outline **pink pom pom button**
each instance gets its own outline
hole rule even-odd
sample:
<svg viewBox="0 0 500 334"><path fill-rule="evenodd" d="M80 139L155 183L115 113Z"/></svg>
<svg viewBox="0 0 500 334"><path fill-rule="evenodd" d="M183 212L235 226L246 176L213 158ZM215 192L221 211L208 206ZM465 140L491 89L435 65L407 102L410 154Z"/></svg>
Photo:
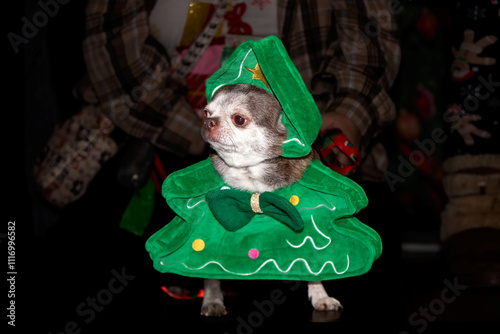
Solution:
<svg viewBox="0 0 500 334"><path fill-rule="evenodd" d="M255 259L259 256L259 252L258 250L254 248L249 251L248 255L251 259Z"/></svg>

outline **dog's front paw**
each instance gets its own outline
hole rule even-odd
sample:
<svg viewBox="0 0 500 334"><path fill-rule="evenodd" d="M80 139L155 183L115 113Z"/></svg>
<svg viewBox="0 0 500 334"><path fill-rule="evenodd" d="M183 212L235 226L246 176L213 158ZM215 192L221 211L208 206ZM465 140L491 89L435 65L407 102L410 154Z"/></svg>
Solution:
<svg viewBox="0 0 500 334"><path fill-rule="evenodd" d="M332 310L337 311L342 308L342 306L340 302L336 299L332 297L323 297L316 301L313 305L314 309L320 311L330 311Z"/></svg>
<svg viewBox="0 0 500 334"><path fill-rule="evenodd" d="M337 299L328 296L327 292L326 292L322 283L318 281L314 282L308 282L308 295L312 305L315 310L322 311L337 311L342 308L341 304Z"/></svg>
<svg viewBox="0 0 500 334"><path fill-rule="evenodd" d="M219 303L213 302L202 304L201 315L211 317L220 317L226 315L227 313L225 306Z"/></svg>

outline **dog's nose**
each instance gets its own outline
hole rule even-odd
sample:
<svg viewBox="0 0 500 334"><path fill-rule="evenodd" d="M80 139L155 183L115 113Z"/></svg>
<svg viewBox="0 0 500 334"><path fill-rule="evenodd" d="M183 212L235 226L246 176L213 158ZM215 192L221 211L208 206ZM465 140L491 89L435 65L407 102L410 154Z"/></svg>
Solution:
<svg viewBox="0 0 500 334"><path fill-rule="evenodd" d="M211 131L216 128L217 128L219 124L219 119L216 117L212 117L214 118L206 118L204 124L205 122L205 128L206 126L207 130Z"/></svg>

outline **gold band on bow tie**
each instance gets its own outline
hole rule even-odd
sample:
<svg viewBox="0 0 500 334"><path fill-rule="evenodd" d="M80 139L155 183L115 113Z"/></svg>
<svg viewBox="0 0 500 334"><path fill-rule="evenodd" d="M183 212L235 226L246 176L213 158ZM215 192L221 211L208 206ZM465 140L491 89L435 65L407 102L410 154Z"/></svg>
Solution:
<svg viewBox="0 0 500 334"><path fill-rule="evenodd" d="M251 207L253 212L258 213L263 213L263 212L260 207L259 199L260 195L259 193L253 193L250 200Z"/></svg>
<svg viewBox="0 0 500 334"><path fill-rule="evenodd" d="M212 213L219 223L221 223L228 231L235 231L246 225L257 214L265 214L285 224L296 231L302 230L305 225L298 211L290 201L283 197L272 192L252 193L234 189L215 189L207 192L205 196L206 201Z"/></svg>

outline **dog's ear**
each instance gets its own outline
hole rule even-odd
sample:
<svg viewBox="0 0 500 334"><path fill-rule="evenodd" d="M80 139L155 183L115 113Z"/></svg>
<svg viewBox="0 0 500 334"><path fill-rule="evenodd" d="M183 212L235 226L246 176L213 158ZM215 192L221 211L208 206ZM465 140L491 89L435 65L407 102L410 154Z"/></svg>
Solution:
<svg viewBox="0 0 500 334"><path fill-rule="evenodd" d="M278 121L276 125L276 130L279 134L283 134L285 136L285 140L288 134L288 130L287 129L282 122L282 117L283 117L281 113L280 114Z"/></svg>

